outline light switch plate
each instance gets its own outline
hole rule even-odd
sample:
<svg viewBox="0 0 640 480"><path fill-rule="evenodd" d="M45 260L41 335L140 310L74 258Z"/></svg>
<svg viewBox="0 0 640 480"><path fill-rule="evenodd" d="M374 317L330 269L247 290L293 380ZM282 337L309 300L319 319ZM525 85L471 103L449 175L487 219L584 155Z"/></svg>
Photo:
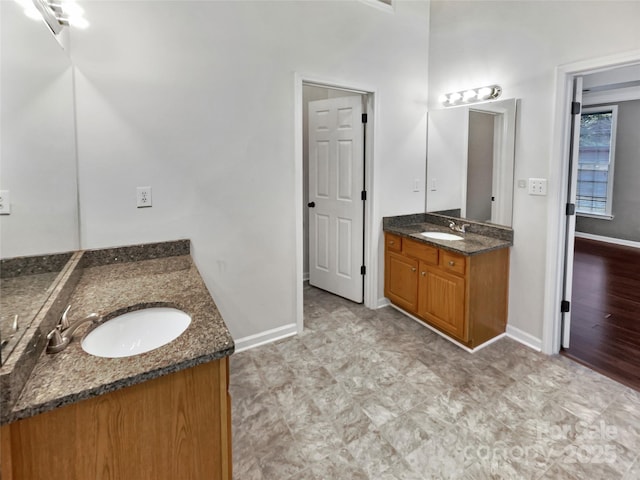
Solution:
<svg viewBox="0 0 640 480"><path fill-rule="evenodd" d="M541 178L528 178L528 191L529 195L533 195L546 196L547 194L547 179Z"/></svg>
<svg viewBox="0 0 640 480"><path fill-rule="evenodd" d="M8 215L11 213L10 190L0 190L0 215Z"/></svg>
<svg viewBox="0 0 640 480"><path fill-rule="evenodd" d="M137 208L143 208L152 206L152 190L150 186L146 186L144 187L137 187L136 194L137 192Z"/></svg>

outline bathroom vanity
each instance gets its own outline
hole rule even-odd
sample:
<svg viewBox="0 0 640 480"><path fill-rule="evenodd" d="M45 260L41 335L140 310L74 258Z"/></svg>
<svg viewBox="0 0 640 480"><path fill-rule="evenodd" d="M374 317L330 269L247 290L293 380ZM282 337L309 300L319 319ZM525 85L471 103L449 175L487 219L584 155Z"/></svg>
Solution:
<svg viewBox="0 0 640 480"><path fill-rule="evenodd" d="M234 343L189 253L189 241L181 241L74 253L62 282L73 286L58 285L45 307L52 311L28 332L2 367L0 379L10 390L2 399L1 455L0 464L3 480L151 478L231 479L231 421L228 358L234 351ZM191 322L185 332L166 345L138 355L120 358L107 358L90 355L82 349L81 339L98 325L90 323L80 326L68 346L57 354L46 354L46 334L55 327L67 303L71 305L69 319L71 323L97 312L101 323L127 312L152 307L173 307L189 314ZM36 356L30 371L24 371L23 362L11 361L13 355L23 358Z"/></svg>
<svg viewBox="0 0 640 480"><path fill-rule="evenodd" d="M489 226L467 221L456 221L443 216L428 214L420 214L385 218L383 224L385 235L385 296L397 307L460 344L472 350L505 332L507 319L509 263L509 247L512 243L512 230L505 227ZM457 229L466 224L465 233L457 232L448 227L452 221ZM459 238L454 240L439 239L456 233ZM438 232L431 238L424 236L422 232Z"/></svg>

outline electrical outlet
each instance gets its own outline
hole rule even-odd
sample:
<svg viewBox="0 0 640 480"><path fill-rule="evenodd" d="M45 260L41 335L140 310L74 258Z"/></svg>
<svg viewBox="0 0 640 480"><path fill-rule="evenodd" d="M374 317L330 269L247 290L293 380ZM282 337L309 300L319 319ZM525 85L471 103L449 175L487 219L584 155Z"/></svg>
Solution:
<svg viewBox="0 0 640 480"><path fill-rule="evenodd" d="M547 195L547 179L541 178L528 178L528 191L529 195L538 195L543 196Z"/></svg>
<svg viewBox="0 0 640 480"><path fill-rule="evenodd" d="M527 188L527 181L523 179L519 179L517 183L518 188Z"/></svg>
<svg viewBox="0 0 640 480"><path fill-rule="evenodd" d="M137 208L143 208L152 206L152 190L150 186L146 186L144 187L137 187Z"/></svg>
<svg viewBox="0 0 640 480"><path fill-rule="evenodd" d="M10 194L9 190L0 190L0 215L9 215L11 212Z"/></svg>

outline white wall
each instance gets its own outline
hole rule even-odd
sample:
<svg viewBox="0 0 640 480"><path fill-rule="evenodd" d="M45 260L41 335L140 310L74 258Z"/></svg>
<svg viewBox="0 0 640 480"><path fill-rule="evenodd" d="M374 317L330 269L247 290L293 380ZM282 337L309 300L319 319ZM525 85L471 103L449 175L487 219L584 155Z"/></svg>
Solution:
<svg viewBox="0 0 640 480"><path fill-rule="evenodd" d="M0 70L0 189L10 191L11 214L0 216L0 257L4 258L70 251L79 248L78 231L76 165L71 60L43 22L28 19L15 1L1 1L0 6L1 13Z"/></svg>
<svg viewBox="0 0 640 480"><path fill-rule="evenodd" d="M496 1L432 1L431 8L429 63L429 108L439 108L438 97L446 92L497 83L504 88L502 98L520 98L516 143L515 178L548 177L554 115L557 100L553 98L556 66L595 57L600 57L638 49L640 45L640 2L593 1L589 2ZM515 242L511 252L511 268L509 324L535 340L542 337L547 225L547 198L527 195L526 190L515 188L513 222ZM561 179L548 178L551 184Z"/></svg>
<svg viewBox="0 0 640 480"><path fill-rule="evenodd" d="M194 259L236 340L295 322L295 186L298 179L294 177L294 72L308 74L349 84L369 85L376 90L377 108L373 196L376 230L380 232L381 216L422 211L425 192L412 192L413 178L424 178L426 126L428 2L396 2L393 14L358 1L329 2L93 1L83 3L91 28L71 34L72 56L76 71L82 247L89 248L182 238L192 238ZM135 209L135 186L153 187L153 208ZM381 259L380 234L371 241Z"/></svg>

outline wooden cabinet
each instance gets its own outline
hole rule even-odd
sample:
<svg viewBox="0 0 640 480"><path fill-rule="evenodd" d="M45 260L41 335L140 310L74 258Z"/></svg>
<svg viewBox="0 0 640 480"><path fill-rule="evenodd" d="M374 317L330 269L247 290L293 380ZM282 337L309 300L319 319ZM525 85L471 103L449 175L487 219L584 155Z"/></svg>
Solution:
<svg viewBox="0 0 640 480"><path fill-rule="evenodd" d="M473 348L504 332L507 318L509 252L506 248L470 256L461 255L413 240L385 233L385 296L394 304L468 347Z"/></svg>
<svg viewBox="0 0 640 480"><path fill-rule="evenodd" d="M385 295L395 304L408 311L413 313L417 311L418 305L418 272L419 262L416 260L391 251L387 253L385 261Z"/></svg>
<svg viewBox="0 0 640 480"><path fill-rule="evenodd" d="M465 278L442 271L440 268L421 264L420 269L418 316L426 320L446 333L460 340L466 341L468 332L465 320Z"/></svg>
<svg viewBox="0 0 640 480"><path fill-rule="evenodd" d="M228 357L214 361L62 407L2 426L0 431L2 452L1 469L3 480L138 479L183 479L232 480L230 398L228 392Z"/></svg>

